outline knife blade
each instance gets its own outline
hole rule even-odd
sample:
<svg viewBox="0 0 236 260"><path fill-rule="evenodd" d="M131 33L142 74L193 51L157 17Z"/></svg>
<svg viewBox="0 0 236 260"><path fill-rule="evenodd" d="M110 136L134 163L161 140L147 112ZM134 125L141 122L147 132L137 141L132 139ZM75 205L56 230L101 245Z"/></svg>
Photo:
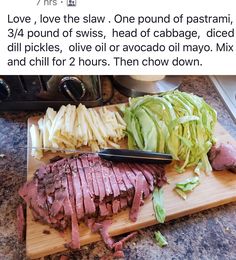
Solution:
<svg viewBox="0 0 236 260"><path fill-rule="evenodd" d="M33 147L29 147L27 148L33 149L48 150L64 152L69 153L81 153L79 154L85 153L96 154L103 159L116 162L129 162L150 163L163 163L167 164L172 162L173 158L171 154L168 154L155 152L139 150L119 149L111 149L113 148L104 149L100 151L96 152L68 149L64 149L47 147L43 148Z"/></svg>

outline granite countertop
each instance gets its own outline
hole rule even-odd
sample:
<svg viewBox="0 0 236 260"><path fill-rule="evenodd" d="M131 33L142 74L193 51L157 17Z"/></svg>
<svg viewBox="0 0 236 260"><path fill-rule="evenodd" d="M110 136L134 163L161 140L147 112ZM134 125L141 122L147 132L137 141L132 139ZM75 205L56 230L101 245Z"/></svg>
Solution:
<svg viewBox="0 0 236 260"><path fill-rule="evenodd" d="M236 259L236 203L231 203L220 207L202 212L148 228L143 229L135 239L125 245L124 251L126 259L216 259ZM17 193L18 189L26 180L26 150L20 148L27 145L27 118L36 113L16 112L14 113L0 113L0 154L4 154L5 158L0 158L0 259L26 259L25 244L18 242L16 232L16 209L21 200ZM222 102L219 96L208 78L203 76L185 76L180 89L188 92L192 92L203 97L217 110L220 123L236 138L236 126ZM98 259L103 256L110 253L105 247L102 241L85 246L79 251L68 253L71 259ZM157 246L153 238L153 231L159 229L168 239L169 245L162 249ZM115 91L115 96L110 103L119 103L127 101L127 98ZM46 257L46 259L59 259L58 255L56 256Z"/></svg>

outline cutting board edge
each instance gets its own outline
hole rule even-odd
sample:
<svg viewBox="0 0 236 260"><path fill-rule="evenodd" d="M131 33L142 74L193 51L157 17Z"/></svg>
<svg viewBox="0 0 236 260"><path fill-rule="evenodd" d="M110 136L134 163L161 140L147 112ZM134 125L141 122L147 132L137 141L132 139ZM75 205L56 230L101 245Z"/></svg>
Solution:
<svg viewBox="0 0 236 260"><path fill-rule="evenodd" d="M168 216L167 217L165 223L173 220L187 216L190 216L197 213L210 209L227 204L234 202L236 202L236 195L231 198L228 198L221 201L219 201L215 203L206 205L192 209L188 209L188 210L177 213L172 214ZM26 245L26 250L27 256L31 259L36 259L44 256L53 254L57 253L68 252L69 250L67 249L62 245L55 247L49 251L48 251L46 255L45 252L41 250L38 250L38 251L34 253L30 253L28 249L27 242ZM133 226L129 227L126 227L126 233L132 232L133 231L142 229L148 227L160 224L155 219L145 222L143 222L138 229L134 228ZM81 242L81 246L82 246L102 240L101 236L98 234L93 237L93 239L88 242L82 243ZM122 234L126 234L122 231L118 231L116 232L112 232L111 236L117 236Z"/></svg>

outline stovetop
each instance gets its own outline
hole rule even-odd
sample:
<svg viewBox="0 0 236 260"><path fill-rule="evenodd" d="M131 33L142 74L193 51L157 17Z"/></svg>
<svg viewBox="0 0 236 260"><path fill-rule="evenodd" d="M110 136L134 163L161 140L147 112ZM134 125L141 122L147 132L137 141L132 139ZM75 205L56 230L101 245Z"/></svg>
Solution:
<svg viewBox="0 0 236 260"><path fill-rule="evenodd" d="M28 75L26 76L0 76L0 111L19 110L45 110L48 106L58 109L61 105L65 105L70 104L77 105L81 103L89 107L92 107L102 105L102 97L101 86L99 78L97 76L98 81L93 84L89 80L95 78L85 76L81 76L86 84L86 89L81 87L81 91L78 91L78 94L81 94L79 98L75 99L75 95L70 91L73 95L71 96L60 91L59 90L59 83L63 80L67 78L71 78L73 77L52 75L44 76L32 76ZM72 80L68 80L66 87L68 90L69 85ZM75 86L74 89L80 90L79 86ZM83 89L85 93L80 93Z"/></svg>
<svg viewBox="0 0 236 260"><path fill-rule="evenodd" d="M211 76L210 78L212 81L218 92L225 104L232 116L236 123L236 75L232 76Z"/></svg>

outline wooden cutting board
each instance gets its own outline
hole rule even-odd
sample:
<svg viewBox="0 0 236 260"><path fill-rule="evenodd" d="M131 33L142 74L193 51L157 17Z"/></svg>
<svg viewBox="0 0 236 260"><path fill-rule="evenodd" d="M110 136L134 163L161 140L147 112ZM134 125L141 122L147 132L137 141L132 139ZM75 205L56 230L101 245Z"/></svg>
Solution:
<svg viewBox="0 0 236 260"><path fill-rule="evenodd" d="M182 174L177 174L171 165L166 168L167 176L170 184L164 186L164 202L167 213L167 221L214 207L234 201L236 201L236 174L225 171L212 173L208 176L204 175L200 176L201 183L188 197L186 201L179 197L173 190L175 183L184 180L189 177L194 175L191 169ZM69 229L63 234L47 226L34 221L28 208L27 213L26 251L28 256L32 259L59 252L66 251L64 244L70 241L71 238ZM131 223L128 217L128 210L123 211L113 217L113 223L108 232L113 236L139 229L156 224L151 198L150 197L141 208L139 213L137 222ZM36 169L43 163L48 163L49 159L60 153L47 153L41 161L35 159L31 156L31 152L29 149L27 154L28 160L28 179L31 179ZM83 245L100 240L100 235L92 233L82 222L80 225L80 235L81 245ZM236 142L220 124L217 124L215 132L218 142L228 142L236 144ZM29 130L31 125L37 123L38 118L34 117L28 119L28 146L31 145ZM126 143L124 141L121 147L125 147ZM45 231L49 231L51 234L45 234Z"/></svg>

